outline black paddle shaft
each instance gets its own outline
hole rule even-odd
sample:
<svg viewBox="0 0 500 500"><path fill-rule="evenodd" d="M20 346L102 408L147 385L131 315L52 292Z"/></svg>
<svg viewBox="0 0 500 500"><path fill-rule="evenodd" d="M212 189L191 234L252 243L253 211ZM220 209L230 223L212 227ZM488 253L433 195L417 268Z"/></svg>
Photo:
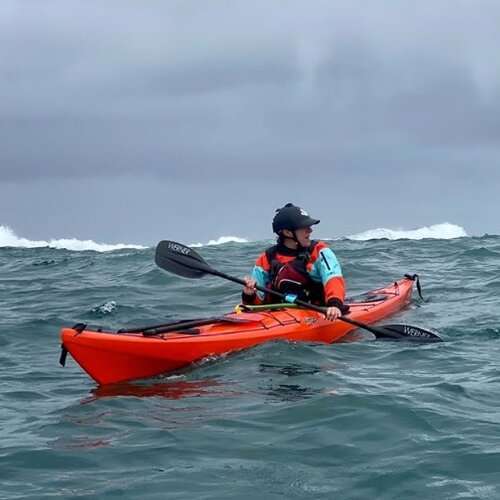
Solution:
<svg viewBox="0 0 500 500"><path fill-rule="evenodd" d="M282 299L289 303L293 303L305 308L317 311L324 314L326 309L325 307L319 306L303 301L299 299L295 299L291 302L287 301L286 294L281 293L275 290L255 284L255 289L261 291L261 292L270 294ZM246 286L246 282L243 280L226 274L222 272L216 270L212 268L210 271L206 269L206 273L221 277L230 281ZM343 317L339 317L340 319L345 318Z"/></svg>
<svg viewBox="0 0 500 500"><path fill-rule="evenodd" d="M224 273L213 268L193 249L176 242L165 240L156 245L155 263L162 269L184 277L193 278L200 278L207 274L214 275L241 285L246 286L246 281ZM410 340L420 342L438 342L442 339L434 333L417 326L407 325L390 325L390 327L376 327L368 325L340 315L340 320L368 331L375 335L377 339L394 340ZM304 308L316 311L324 314L326 308L294 298L292 302ZM287 295L266 287L255 285L256 290L273 295L289 303Z"/></svg>
<svg viewBox="0 0 500 500"><path fill-rule="evenodd" d="M431 342L440 341L441 339L431 332L415 326L407 325L391 325L391 329L384 326L380 327L373 327L344 316L339 316L338 319L352 325L366 330L374 334L377 338L389 340L396 340L400 338L409 338L414 341L425 342ZM293 303L305 308L313 310L324 314L327 307L318 306L298 299L294 299ZM246 285L245 281L213 269L206 273L215 275L242 285ZM270 294L280 298L286 301L286 295L270 288L255 285L256 289L262 292Z"/></svg>

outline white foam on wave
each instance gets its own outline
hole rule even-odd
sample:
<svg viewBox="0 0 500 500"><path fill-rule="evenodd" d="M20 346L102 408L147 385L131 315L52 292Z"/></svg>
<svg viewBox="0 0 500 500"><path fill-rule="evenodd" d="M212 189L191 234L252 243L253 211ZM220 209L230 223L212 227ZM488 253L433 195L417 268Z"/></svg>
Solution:
<svg viewBox="0 0 500 500"><path fill-rule="evenodd" d="M141 249L148 248L140 245L122 244L113 244L97 243L92 240L79 240L75 238L65 239L52 239L47 241L43 240L32 240L18 237L10 227L0 225L0 247L38 248L43 247L48 247L58 249L63 249L75 251L80 251L91 250L99 252L104 252L121 249Z"/></svg>
<svg viewBox="0 0 500 500"><path fill-rule="evenodd" d="M117 306L117 305L116 301L112 300L110 300L98 306L94 307L91 311L91 312L104 315L109 314L116 310Z"/></svg>
<svg viewBox="0 0 500 500"><path fill-rule="evenodd" d="M436 239L452 239L468 236L464 228L460 226L448 223L442 223L411 230L380 228L368 230L357 234L345 237L348 239L358 241L364 241L374 239L388 239L392 240L405 239L419 240L427 238Z"/></svg>
<svg viewBox="0 0 500 500"><path fill-rule="evenodd" d="M215 240L211 240L207 243L203 244L204 243L194 243L187 246L194 247L198 247L218 245L229 243L248 243L247 239L235 236L222 236Z"/></svg>

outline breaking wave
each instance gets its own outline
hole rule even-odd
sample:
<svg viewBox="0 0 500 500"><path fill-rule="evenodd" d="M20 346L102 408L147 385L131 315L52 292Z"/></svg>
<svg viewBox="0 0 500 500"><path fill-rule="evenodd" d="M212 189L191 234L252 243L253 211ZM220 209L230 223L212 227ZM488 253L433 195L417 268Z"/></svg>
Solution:
<svg viewBox="0 0 500 500"><path fill-rule="evenodd" d="M17 236L15 232L8 226L0 225L0 248L5 247L31 248L46 247L76 251L83 251L90 250L100 252L104 252L122 249L144 249L148 246L133 244L114 244L98 243L92 240L80 240L76 238L41 240L31 240ZM451 239L469 236L463 227L449 223L442 223L411 230L380 228L372 229L359 233L340 238L357 241L363 241L377 239L387 239L392 240L405 239L418 240L427 238L436 239ZM222 236L216 239L212 239L205 243L191 243L190 247L199 247L223 245L229 243L245 244L250 242L248 239L236 236ZM268 242L272 244L273 239Z"/></svg>
<svg viewBox="0 0 500 500"><path fill-rule="evenodd" d="M389 239L391 240L406 239L418 240L427 238L436 239L452 239L468 236L464 228L460 226L448 223L442 223L411 230L379 228L368 230L357 234L345 237L348 239L358 241L363 241L375 239Z"/></svg>
<svg viewBox="0 0 500 500"><path fill-rule="evenodd" d="M246 243L250 242L247 239L239 237L233 236L222 236L215 240L211 240L207 243L203 244L204 243L195 243L188 245L191 247L199 247L206 246L219 245L229 243Z"/></svg>
<svg viewBox="0 0 500 500"><path fill-rule="evenodd" d="M147 248L140 245L124 244L113 244L97 243L91 240L79 240L75 238L65 239L51 239L47 241L43 240L30 240L25 238L21 238L16 235L12 229L7 226L0 226L0 247L34 248L41 247L48 247L58 249L63 249L75 251L80 251L91 250L99 252L103 252L121 249L142 249Z"/></svg>

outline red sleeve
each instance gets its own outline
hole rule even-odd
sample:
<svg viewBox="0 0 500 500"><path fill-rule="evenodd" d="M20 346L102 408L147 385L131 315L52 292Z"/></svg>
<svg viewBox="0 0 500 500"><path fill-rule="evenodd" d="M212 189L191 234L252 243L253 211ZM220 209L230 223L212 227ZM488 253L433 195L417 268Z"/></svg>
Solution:
<svg viewBox="0 0 500 500"><path fill-rule="evenodd" d="M264 271L268 272L270 269L270 265L266 252L262 252L264 253L260 254L256 261L255 265L261 267Z"/></svg>
<svg viewBox="0 0 500 500"><path fill-rule="evenodd" d="M255 268L259 268L265 272L269 272L270 268L270 264L268 260L266 252L262 252L258 257L255 262L255 266L253 273L257 270ZM264 303L257 293L251 295L247 295L242 292L242 303L250 305L260 305ZM263 283L260 284L263 285Z"/></svg>
<svg viewBox="0 0 500 500"><path fill-rule="evenodd" d="M333 277L329 279L324 288L325 292L325 300L327 304L330 300L334 299L338 299L343 303L345 299L345 282L343 276Z"/></svg>

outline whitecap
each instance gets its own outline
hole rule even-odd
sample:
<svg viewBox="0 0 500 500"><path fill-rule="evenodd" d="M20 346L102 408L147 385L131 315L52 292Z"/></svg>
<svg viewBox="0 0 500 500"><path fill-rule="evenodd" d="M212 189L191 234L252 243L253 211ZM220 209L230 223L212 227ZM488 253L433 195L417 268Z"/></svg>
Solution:
<svg viewBox="0 0 500 500"><path fill-rule="evenodd" d="M353 235L345 237L350 240L361 241L376 239L388 239L392 240L403 239L407 239L418 240L427 238L436 239L450 239L464 237L468 236L464 228L460 226L449 223L442 223L411 230L380 228L372 229Z"/></svg>
<svg viewBox="0 0 500 500"><path fill-rule="evenodd" d="M94 307L91 311L91 312L103 315L112 313L117 307L117 305L116 301L112 300L110 300L98 306Z"/></svg>
<svg viewBox="0 0 500 500"><path fill-rule="evenodd" d="M65 239L33 240L18 237L10 227L6 226L0 225L0 247L35 248L47 247L51 248L78 251L91 250L99 252L103 252L121 249L141 249L148 248L140 245L126 244L115 244L97 243L92 240L79 240L75 238Z"/></svg>
<svg viewBox="0 0 500 500"><path fill-rule="evenodd" d="M198 247L218 245L229 243L246 243L250 242L247 239L235 236L222 236L215 240L210 240L206 243L193 243L187 246L194 247Z"/></svg>

